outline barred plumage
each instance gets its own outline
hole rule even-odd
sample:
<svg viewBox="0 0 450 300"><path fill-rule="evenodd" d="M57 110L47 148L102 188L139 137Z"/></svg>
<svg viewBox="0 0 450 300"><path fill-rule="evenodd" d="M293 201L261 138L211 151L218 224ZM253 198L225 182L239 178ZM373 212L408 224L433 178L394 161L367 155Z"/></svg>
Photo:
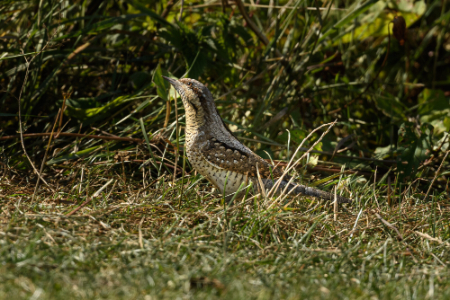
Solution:
<svg viewBox="0 0 450 300"><path fill-rule="evenodd" d="M163 77L172 84L180 95L186 111L186 153L191 164L197 171L208 179L222 193L231 198L233 193L237 192L242 183L252 182L257 189L261 188L257 175L258 171L266 191L273 187L275 181L284 174L280 169L276 168L254 153L234 137L219 115L210 91L201 83L193 79L186 78L178 80ZM317 189L295 184L289 184L287 193L300 194L321 198L327 200L334 200L334 195ZM286 174L274 193L278 194L282 192L288 184L289 178ZM338 196L337 201L343 203L350 203L350 199Z"/></svg>

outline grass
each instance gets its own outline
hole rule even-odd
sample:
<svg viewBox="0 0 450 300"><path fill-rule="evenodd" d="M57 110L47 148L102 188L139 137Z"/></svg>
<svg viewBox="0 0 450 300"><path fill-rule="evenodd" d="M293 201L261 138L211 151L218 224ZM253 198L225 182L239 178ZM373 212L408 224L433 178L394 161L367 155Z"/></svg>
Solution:
<svg viewBox="0 0 450 300"><path fill-rule="evenodd" d="M386 185L362 186L353 178L348 179L355 194L369 193L375 188L378 194L379 208L374 197L360 198L353 204L341 207L334 222L333 205L313 199L297 198L285 209L260 207L263 201L239 201L225 211L220 199L208 193L210 189L202 184L192 185L199 177L191 175L172 184L172 175L164 175L154 179L137 174L125 177L121 176L122 162L113 162L92 166L76 163L47 176L60 185L58 198L42 191L32 204L29 200L34 188L33 179L26 177L12 176L1 180L1 240L0 297L19 299L160 299L164 298L227 299L343 299L395 299L445 299L450 296L449 264L450 210L446 196L435 197L433 202L425 202L413 197L398 206L390 208L386 205ZM68 217L85 199L92 199L90 203ZM181 184L187 192L179 207ZM96 197L91 195L109 183ZM132 171L132 166L126 166L127 173Z"/></svg>
<svg viewBox="0 0 450 300"><path fill-rule="evenodd" d="M1 23L0 50L0 137L0 299L242 299L448 299L450 295L450 262L449 139L450 125L448 64L450 42L447 1L410 2L340 1L264 1L258 4L231 0L226 8L210 2L185 0L182 16L179 1L4 1L0 4ZM250 197L227 206L207 182L192 169L184 154L184 107L161 78L165 75L196 78L209 86L222 117L243 143L260 155L285 167L290 159L298 160L311 146L312 150L291 173L298 182L330 191L335 187L355 201L336 210L333 204L306 197L290 198L288 203L272 205L273 199ZM325 128L315 131L319 126L339 120L321 140ZM406 18L407 32L399 26L398 16Z"/></svg>

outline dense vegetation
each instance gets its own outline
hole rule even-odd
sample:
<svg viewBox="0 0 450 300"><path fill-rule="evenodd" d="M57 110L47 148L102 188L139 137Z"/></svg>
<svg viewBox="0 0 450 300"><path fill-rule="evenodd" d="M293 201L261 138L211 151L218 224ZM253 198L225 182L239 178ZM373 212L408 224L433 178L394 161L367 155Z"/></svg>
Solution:
<svg viewBox="0 0 450 300"><path fill-rule="evenodd" d="M362 298L447 299L450 295L450 204L449 200L450 62L450 4L441 0L419 1L307 1L295 0L231 1L55 0L41 1L1 0L0 5L0 187L0 298L54 299L58 298L97 299L214 298L241 299ZM227 205L211 189L211 185L192 170L184 154L184 108L174 92L161 76L192 77L206 84L213 94L221 116L238 138L261 156L283 165L310 150L292 172L299 182L348 195L356 202L339 208L314 198L298 197L281 206L260 195Z"/></svg>

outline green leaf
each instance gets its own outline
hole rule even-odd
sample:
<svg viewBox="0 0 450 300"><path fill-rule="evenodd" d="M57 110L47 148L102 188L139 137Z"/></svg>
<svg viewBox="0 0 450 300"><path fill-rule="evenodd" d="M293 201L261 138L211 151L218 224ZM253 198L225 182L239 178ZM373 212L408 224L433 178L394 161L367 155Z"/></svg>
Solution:
<svg viewBox="0 0 450 300"><path fill-rule="evenodd" d="M444 91L440 90L424 89L418 98L419 105L418 110L420 117L420 121L423 123L428 123L432 124L435 128L434 134L437 135L450 130L450 98L445 96Z"/></svg>
<svg viewBox="0 0 450 300"><path fill-rule="evenodd" d="M278 141L283 144L287 144L289 139L289 133L290 131L290 136L291 142L294 142L299 145L306 137L309 133L308 131L301 129L297 128L297 129L290 130L289 132L285 131L280 135L277 138ZM304 147L308 147L308 145L312 145L318 137L318 135L317 134L313 134L309 139L306 143L305 141ZM314 150L322 151L322 142L319 142L314 148Z"/></svg>
<svg viewBox="0 0 450 300"><path fill-rule="evenodd" d="M155 71L154 76L154 81L156 85L158 94L162 99L166 101L169 99L168 94L168 92L170 88L170 83L166 81L163 77L163 72L160 65L159 64ZM167 76L169 74L164 74L165 75Z"/></svg>
<svg viewBox="0 0 450 300"><path fill-rule="evenodd" d="M98 33L105 30L110 28L120 23L126 22L137 18L147 16L144 14L127 14L129 15L124 15L117 17L112 17L102 21L93 24L82 29L53 39L53 41L58 41L63 40L74 37L78 37L84 35Z"/></svg>
<svg viewBox="0 0 450 300"><path fill-rule="evenodd" d="M356 18L361 14L368 10L371 6L377 2L376 0L370 0L360 5L355 7L351 12L335 24L323 34L319 40L319 42L320 42L333 32L340 28L344 26Z"/></svg>
<svg viewBox="0 0 450 300"><path fill-rule="evenodd" d="M86 156L90 154L102 146L95 146L90 148L79 151L78 152L67 155L62 155L64 156L57 157L46 162L46 165L50 165L64 162L64 161L81 158Z"/></svg>
<svg viewBox="0 0 450 300"><path fill-rule="evenodd" d="M445 131L441 139L434 143L433 148L434 152L435 151L439 150L444 153L450 148L450 134L446 132Z"/></svg>
<svg viewBox="0 0 450 300"><path fill-rule="evenodd" d="M197 79L203 72L207 64L207 57L206 53L202 53L202 51L199 51L197 55L193 61L192 62L186 61L186 62L188 66L188 75L186 75L190 78Z"/></svg>
<svg viewBox="0 0 450 300"><path fill-rule="evenodd" d="M398 157L397 168L399 172L399 181L402 182L406 179L414 174L421 162L428 158L431 153L433 126L429 124L423 124L419 130L416 129L416 124L407 122L401 125L398 132L399 136L398 145L398 153L400 154Z"/></svg>
<svg viewBox="0 0 450 300"><path fill-rule="evenodd" d="M336 43L348 43L355 39L358 40L363 40L370 37L388 36L388 30L392 35L392 25L390 25L395 16L402 16L405 20L407 28L414 23L425 13L426 7L423 1L417 1L413 7L403 7L403 10L396 12L387 12L386 9L387 3L380 1L372 7L374 8L370 15L361 20L362 25L341 37ZM378 16L374 19L373 19L372 15ZM388 26L391 26L390 30Z"/></svg>
<svg viewBox="0 0 450 300"><path fill-rule="evenodd" d="M134 89L138 90L144 87L150 83L151 81L151 75L144 71L139 71L137 72L136 72L130 76L130 81Z"/></svg>
<svg viewBox="0 0 450 300"><path fill-rule="evenodd" d="M275 157L273 151L268 147L266 148L260 149L254 152L257 154L261 157L265 159L273 159Z"/></svg>
<svg viewBox="0 0 450 300"><path fill-rule="evenodd" d="M380 160L388 158L396 152L396 150L393 145L387 145L389 146L382 147L378 147L376 148L374 153L376 159L380 159Z"/></svg>
<svg viewBox="0 0 450 300"><path fill-rule="evenodd" d="M74 100L67 102L67 109L65 112L68 116L73 117L81 121L85 124L90 124L96 121L98 121L110 116L112 112L116 111L117 107L127 102L137 99L131 95L124 96L120 96L115 99L107 104L100 107L88 108L78 108L71 105Z"/></svg>
<svg viewBox="0 0 450 300"><path fill-rule="evenodd" d="M387 93L384 94L387 96L381 96L381 95L377 97L375 102L378 109L382 111L385 115L395 120L396 121L403 121L407 119L405 113L407 111L407 107L402 103L400 102L398 98L391 95Z"/></svg>
<svg viewBox="0 0 450 300"><path fill-rule="evenodd" d="M170 23L159 15L146 7L145 6L145 5L135 0L136 1L132 1L132 5L143 13L147 15L151 18L160 23L164 25L173 27L173 24Z"/></svg>
<svg viewBox="0 0 450 300"><path fill-rule="evenodd" d="M371 6L377 2L376 0L370 0L358 6L352 11L347 15L344 17L333 26L333 28L340 28L344 26L353 20L361 14L368 10Z"/></svg>
<svg viewBox="0 0 450 300"><path fill-rule="evenodd" d="M293 129L288 132L286 131L285 131L280 135L277 138L277 140L281 142L283 144L287 144L289 140L289 133L290 131L290 137L291 141L296 142L294 143L300 144L306 136L307 134L307 132L301 129Z"/></svg>
<svg viewBox="0 0 450 300"><path fill-rule="evenodd" d="M230 26L230 32L239 36L244 42L247 47L249 47L253 45L253 38L251 35L243 26L235 24L237 25L233 26Z"/></svg>
<svg viewBox="0 0 450 300"><path fill-rule="evenodd" d="M308 184L308 186L312 187L316 187L326 183L329 181L334 179L337 178L343 174L344 173L337 173L332 175L319 180L317 180L313 182Z"/></svg>

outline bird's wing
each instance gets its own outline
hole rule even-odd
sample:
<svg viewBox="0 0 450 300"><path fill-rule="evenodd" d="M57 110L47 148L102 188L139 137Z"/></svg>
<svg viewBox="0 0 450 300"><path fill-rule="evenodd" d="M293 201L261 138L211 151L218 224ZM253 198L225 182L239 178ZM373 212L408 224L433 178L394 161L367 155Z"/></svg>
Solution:
<svg viewBox="0 0 450 300"><path fill-rule="evenodd" d="M250 177L257 177L257 168L262 178L270 178L277 179L282 175L282 171L280 169L276 168L257 155L250 151L246 152L231 146L226 142L222 142L214 138L208 140L205 146L200 149L203 156L206 161L211 164L226 170L248 175Z"/></svg>

